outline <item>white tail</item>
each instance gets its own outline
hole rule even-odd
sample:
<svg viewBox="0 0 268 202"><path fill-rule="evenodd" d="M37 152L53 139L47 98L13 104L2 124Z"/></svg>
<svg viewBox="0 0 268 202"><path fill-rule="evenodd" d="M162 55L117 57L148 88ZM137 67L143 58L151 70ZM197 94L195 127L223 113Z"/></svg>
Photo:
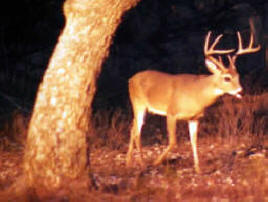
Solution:
<svg viewBox="0 0 268 202"><path fill-rule="evenodd" d="M214 50L222 35L218 36L209 49L209 42L211 34L210 31L206 37L204 46L205 64L212 75L197 75L187 74L173 75L156 71L149 70L137 73L129 81L129 91L134 117L131 132L130 142L126 160L129 167L131 165L132 153L135 143L139 153L139 163L143 165L140 137L144 118L146 111L160 115L167 116L167 128L169 136L169 144L166 150L158 157L154 163L156 165L162 162L168 153L176 144L176 120L179 119L188 121L190 137L193 152L195 172L200 171L196 145L198 128L198 120L203 114L204 109L214 103L218 97L226 93L240 98L242 89L239 80L239 75L236 70L235 61L238 55L255 52L259 50L261 46L253 47L253 35L251 34L249 45L247 48L243 48L241 37L239 32L237 33L238 37L238 50L232 57L228 54L235 52L235 49L225 50ZM224 67L221 56L214 57L215 54L227 54L229 62L229 68Z"/></svg>

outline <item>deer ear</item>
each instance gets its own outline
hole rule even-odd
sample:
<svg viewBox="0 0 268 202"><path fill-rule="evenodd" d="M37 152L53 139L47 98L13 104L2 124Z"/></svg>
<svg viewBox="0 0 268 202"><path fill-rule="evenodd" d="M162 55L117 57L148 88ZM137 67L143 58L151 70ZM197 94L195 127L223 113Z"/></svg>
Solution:
<svg viewBox="0 0 268 202"><path fill-rule="evenodd" d="M205 59L205 63L210 72L214 74L220 74L221 72L217 65L210 60L209 59Z"/></svg>

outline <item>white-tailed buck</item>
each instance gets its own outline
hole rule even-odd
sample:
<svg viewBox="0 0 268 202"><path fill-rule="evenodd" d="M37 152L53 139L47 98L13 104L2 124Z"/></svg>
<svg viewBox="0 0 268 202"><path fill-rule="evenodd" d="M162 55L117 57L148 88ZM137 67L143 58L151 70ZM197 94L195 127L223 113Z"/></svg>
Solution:
<svg viewBox="0 0 268 202"><path fill-rule="evenodd" d="M198 119L203 115L204 109L214 103L217 98L225 94L229 94L241 99L242 88L239 81L239 75L236 69L235 62L238 55L242 55L248 53L252 53L260 50L260 45L253 47L253 34L251 34L248 47L243 48L241 36L237 31L238 41L238 48L234 54L235 49L225 50L214 49L222 36L220 34L209 48L209 43L211 32L206 35L204 47L205 64L212 75L199 75L185 74L173 75L151 70L140 72L133 76L129 81L129 93L134 115L128 152L126 160L127 166L131 165L132 154L135 143L139 153L139 163L143 166L140 136L145 114L147 111L151 113L162 115L167 117L167 127L169 138L169 144L167 148L155 161L154 165L160 164L169 152L176 144L176 120L187 120L189 129L191 145L193 152L194 166L196 173L200 172L199 163L196 144L197 140L198 124ZM214 57L215 54L219 55L226 54L229 61L229 66L227 69L222 61L222 56Z"/></svg>

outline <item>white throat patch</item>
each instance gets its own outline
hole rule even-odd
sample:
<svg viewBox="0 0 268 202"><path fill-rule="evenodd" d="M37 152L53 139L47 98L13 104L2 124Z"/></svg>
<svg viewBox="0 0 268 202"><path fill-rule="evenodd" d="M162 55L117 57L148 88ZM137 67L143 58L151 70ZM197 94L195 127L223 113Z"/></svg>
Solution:
<svg viewBox="0 0 268 202"><path fill-rule="evenodd" d="M214 91L215 95L222 95L223 93L224 92L220 89L215 89Z"/></svg>

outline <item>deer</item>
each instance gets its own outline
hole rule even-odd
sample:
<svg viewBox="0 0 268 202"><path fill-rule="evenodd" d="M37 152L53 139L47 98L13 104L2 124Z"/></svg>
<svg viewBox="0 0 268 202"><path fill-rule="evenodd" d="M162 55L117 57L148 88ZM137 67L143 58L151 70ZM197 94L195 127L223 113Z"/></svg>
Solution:
<svg viewBox="0 0 268 202"><path fill-rule="evenodd" d="M175 75L154 70L145 70L137 73L129 79L128 88L129 86L129 96L133 111L133 116L132 126L130 132L130 140L128 150L126 156L126 164L128 167L132 165L132 155L135 144L139 154L138 159L138 163L144 167L141 144L141 130L144 123L144 117L147 112L163 116L166 116L167 129L169 142L167 147L157 159L153 163L154 166L161 164L171 150L177 145L176 134L176 124L177 120L184 120L188 122L188 127L193 156L194 170L196 173L200 173L199 160L197 150L197 137L199 120L204 114L204 110L215 102L222 95L227 94L234 96L240 100L243 89L241 85L235 63L238 56L259 51L261 47L260 45L254 46L254 41L252 32L250 35L249 45L244 49L243 46L240 32L237 32L238 42L238 48L224 50L215 48L224 34L217 36L212 45L209 45L212 31L209 31L205 38L204 49L205 64L211 75L179 74ZM229 65L227 68L221 56L227 56Z"/></svg>

